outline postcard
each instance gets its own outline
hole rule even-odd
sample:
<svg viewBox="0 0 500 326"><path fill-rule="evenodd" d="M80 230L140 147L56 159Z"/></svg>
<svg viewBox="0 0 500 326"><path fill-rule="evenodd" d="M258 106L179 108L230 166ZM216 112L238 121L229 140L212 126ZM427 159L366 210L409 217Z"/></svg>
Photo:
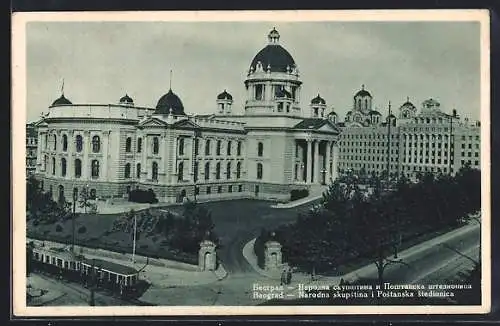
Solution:
<svg viewBox="0 0 500 326"><path fill-rule="evenodd" d="M118 316L245 315L484 314L490 311L490 166L489 13L484 10L356 10L348 11L34 12L12 14L13 132L12 300L14 316Z"/></svg>

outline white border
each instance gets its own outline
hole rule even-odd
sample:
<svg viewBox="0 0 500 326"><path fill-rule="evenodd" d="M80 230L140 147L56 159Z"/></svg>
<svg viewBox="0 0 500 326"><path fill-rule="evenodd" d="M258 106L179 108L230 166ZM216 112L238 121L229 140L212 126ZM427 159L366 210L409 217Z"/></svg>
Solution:
<svg viewBox="0 0 500 326"><path fill-rule="evenodd" d="M490 201L490 49L489 12L485 10L367 10L349 11L235 11L123 12L66 12L14 13L12 17L12 117L13 121L12 136L12 190L13 216L12 220L13 248L12 258L13 274L12 312L16 317L31 316L126 316L130 315L145 316L216 315L287 315L378 314L459 314L486 313L490 311L491 303ZM178 21L268 21L272 22L287 21L478 21L481 27L481 137L482 207L481 245L482 265L482 306L330 306L219 306L215 307L207 306L119 307L27 307L25 302L26 276L25 251L26 235L25 204L26 198L25 169L26 77L26 23L32 21Z"/></svg>

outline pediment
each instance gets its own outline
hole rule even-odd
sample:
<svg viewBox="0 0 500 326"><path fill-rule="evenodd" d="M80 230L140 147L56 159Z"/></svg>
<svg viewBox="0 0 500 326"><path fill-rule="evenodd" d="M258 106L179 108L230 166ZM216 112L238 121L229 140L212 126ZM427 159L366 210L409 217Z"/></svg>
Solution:
<svg viewBox="0 0 500 326"><path fill-rule="evenodd" d="M139 123L138 126L141 127L162 127L167 126L167 123L164 121L157 118L150 118L146 120Z"/></svg>
<svg viewBox="0 0 500 326"><path fill-rule="evenodd" d="M174 123L175 128L192 129L196 129L200 128L200 126L192 121L187 119L183 120L182 120L176 123Z"/></svg>

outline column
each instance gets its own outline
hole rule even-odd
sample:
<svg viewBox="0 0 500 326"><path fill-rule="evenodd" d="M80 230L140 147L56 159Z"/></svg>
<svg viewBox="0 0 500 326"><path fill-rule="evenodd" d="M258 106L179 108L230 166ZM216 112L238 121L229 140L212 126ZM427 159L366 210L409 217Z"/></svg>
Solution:
<svg viewBox="0 0 500 326"><path fill-rule="evenodd" d="M331 148L332 144L329 140L326 144L326 156L325 160L326 178L326 184L328 184L330 183L331 173Z"/></svg>
<svg viewBox="0 0 500 326"><path fill-rule="evenodd" d="M311 181L314 183L319 183L320 178L319 163L319 140L316 140L315 142L314 153L314 164L313 177L315 179Z"/></svg>
<svg viewBox="0 0 500 326"><path fill-rule="evenodd" d="M333 150L332 167L332 179L335 180L338 176L338 161L339 151L338 144L339 143L335 142L332 149Z"/></svg>
<svg viewBox="0 0 500 326"><path fill-rule="evenodd" d="M74 150L74 146L72 146L74 142L73 132L72 130L68 130L66 134L68 143L67 150L67 154L66 159L67 157L66 172L66 178L69 179L74 179L74 159L73 154Z"/></svg>
<svg viewBox="0 0 500 326"><path fill-rule="evenodd" d="M88 152L89 154L90 144L90 135L89 131L86 131L82 133L83 141L83 149L82 172L82 176L84 180L90 180L91 176L91 164L89 161Z"/></svg>
<svg viewBox="0 0 500 326"><path fill-rule="evenodd" d="M310 183L311 182L312 174L312 166L311 168L312 162L312 141L311 139L307 139L307 156L306 175L306 183Z"/></svg>

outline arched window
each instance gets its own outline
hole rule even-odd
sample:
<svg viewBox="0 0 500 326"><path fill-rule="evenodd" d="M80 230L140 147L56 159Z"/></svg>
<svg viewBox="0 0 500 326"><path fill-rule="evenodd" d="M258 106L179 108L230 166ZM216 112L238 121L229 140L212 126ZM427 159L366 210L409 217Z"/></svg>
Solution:
<svg viewBox="0 0 500 326"><path fill-rule="evenodd" d="M263 167L261 163L257 163L257 179L262 179L263 175Z"/></svg>
<svg viewBox="0 0 500 326"><path fill-rule="evenodd" d="M67 166L66 160L65 158L61 158L61 176L66 176L66 172Z"/></svg>
<svg viewBox="0 0 500 326"><path fill-rule="evenodd" d="M231 156L231 148L232 144L231 141L228 141L227 146L227 156Z"/></svg>
<svg viewBox="0 0 500 326"><path fill-rule="evenodd" d="M81 173L82 169L81 161L80 159L76 159L74 163L75 163L74 168L75 179L76 178L80 178L81 177Z"/></svg>
<svg viewBox="0 0 500 326"><path fill-rule="evenodd" d="M141 171L141 165L139 162L136 167L136 178L139 179L140 179Z"/></svg>
<svg viewBox="0 0 500 326"><path fill-rule="evenodd" d="M358 99L358 108L361 109L361 99Z"/></svg>
<svg viewBox="0 0 500 326"><path fill-rule="evenodd" d="M55 175L56 167L56 161L54 157L52 157L52 175Z"/></svg>
<svg viewBox="0 0 500 326"><path fill-rule="evenodd" d="M62 139L63 145L62 144L63 148L63 151L66 152L67 150L67 146L68 144L67 139L67 135L63 135L63 141Z"/></svg>
<svg viewBox="0 0 500 326"><path fill-rule="evenodd" d="M242 142L240 141L238 141L237 148L237 156L241 156Z"/></svg>
<svg viewBox="0 0 500 326"><path fill-rule="evenodd" d="M194 164L194 175L193 177L195 182L198 181L198 164L200 164L196 161Z"/></svg>
<svg viewBox="0 0 500 326"><path fill-rule="evenodd" d="M76 150L77 152L81 152L83 148L83 139L81 135L77 135L76 138L75 142L76 144Z"/></svg>
<svg viewBox="0 0 500 326"><path fill-rule="evenodd" d="M205 180L209 180L210 178L210 162L206 162L204 169L204 176Z"/></svg>
<svg viewBox="0 0 500 326"><path fill-rule="evenodd" d="M365 99L365 104L364 102L365 106L365 109L368 109L368 99Z"/></svg>
<svg viewBox="0 0 500 326"><path fill-rule="evenodd" d="M91 165L91 174L92 178L98 178L99 176L99 161L97 160L92 160Z"/></svg>
<svg viewBox="0 0 500 326"><path fill-rule="evenodd" d="M178 143L178 152L180 156L184 155L184 138L180 137L182 138L179 138Z"/></svg>
<svg viewBox="0 0 500 326"><path fill-rule="evenodd" d="M57 137L54 133L53 138L53 150L56 151L57 149Z"/></svg>
<svg viewBox="0 0 500 326"><path fill-rule="evenodd" d="M231 162L229 162L227 163L226 172L226 177L227 179L231 179Z"/></svg>
<svg viewBox="0 0 500 326"><path fill-rule="evenodd" d="M193 154L197 156L199 151L199 140L200 139L196 138L194 140L194 151L195 153Z"/></svg>
<svg viewBox="0 0 500 326"><path fill-rule="evenodd" d="M264 143L260 142L258 144L258 155L259 157L263 156L263 144Z"/></svg>
<svg viewBox="0 0 500 326"><path fill-rule="evenodd" d="M132 142L131 144L132 140L131 137L127 137L126 140L126 144L125 148L126 146L125 150L127 153L131 152Z"/></svg>
<svg viewBox="0 0 500 326"><path fill-rule="evenodd" d="M205 155L210 155L210 141L208 138L205 143Z"/></svg>
<svg viewBox="0 0 500 326"><path fill-rule="evenodd" d="M182 181L183 179L183 173L184 171L183 166L184 166L183 162L180 162L178 166L178 181Z"/></svg>
<svg viewBox="0 0 500 326"><path fill-rule="evenodd" d="M221 165L219 161L216 165L216 179L220 179Z"/></svg>
<svg viewBox="0 0 500 326"><path fill-rule="evenodd" d="M142 138L138 138L137 141L137 152L140 153L141 153L142 149Z"/></svg>
<svg viewBox="0 0 500 326"><path fill-rule="evenodd" d="M236 178L239 179L240 179L241 173L241 162L238 162L236 168Z"/></svg>
<svg viewBox="0 0 500 326"><path fill-rule="evenodd" d="M154 137L153 140L153 154L158 154L159 150L159 141L158 137Z"/></svg>
<svg viewBox="0 0 500 326"><path fill-rule="evenodd" d="M158 164L155 162L153 162L152 165L152 180L157 181L158 181Z"/></svg>
<svg viewBox="0 0 500 326"><path fill-rule="evenodd" d="M92 137L92 152L95 153L99 153L100 151L100 137L96 135Z"/></svg>
<svg viewBox="0 0 500 326"><path fill-rule="evenodd" d="M126 163L125 166L124 177L126 178L130 178L131 168L131 167L130 163Z"/></svg>
<svg viewBox="0 0 500 326"><path fill-rule="evenodd" d="M217 140L216 155L219 155L217 156L221 155L221 148L222 144L221 140Z"/></svg>

